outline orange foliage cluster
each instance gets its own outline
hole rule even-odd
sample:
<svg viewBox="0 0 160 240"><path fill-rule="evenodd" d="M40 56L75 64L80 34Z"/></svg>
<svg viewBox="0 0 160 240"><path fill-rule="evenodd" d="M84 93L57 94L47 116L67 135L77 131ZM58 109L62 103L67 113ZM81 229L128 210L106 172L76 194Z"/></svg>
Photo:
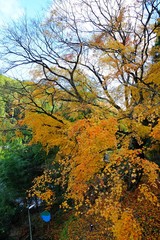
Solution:
<svg viewBox="0 0 160 240"><path fill-rule="evenodd" d="M33 131L33 135L32 142L41 142L47 148L51 148L56 145L60 147L55 160L59 163L61 171L61 177L56 180L54 178L54 184L58 184L67 185L67 189L62 207L66 209L71 207L68 201L70 199L74 200L74 208L78 215L84 214L89 216L95 214L96 216L104 218L106 222L110 221L110 227L108 231L113 233L112 237L118 239L134 239L134 240L141 239L144 234L144 226L141 220L145 214L146 209L140 208L143 202L150 202L151 207L156 212L159 206L158 199L157 175L158 171L158 166L154 163L147 160L141 157L142 149L128 149L128 140L123 140L123 147L119 148L118 146L120 143L116 135L119 126L116 118L110 117L103 119L96 116L71 122L64 120L60 122L42 114L33 113L30 115L26 114L23 124L27 124ZM49 185L53 185L53 180L51 176L51 172L44 172L44 174L34 180L33 185L28 195L35 196L45 201L48 206L54 204L54 194ZM123 201L124 196L127 195L127 191L134 191L136 188L138 191L137 199L134 207ZM140 219L135 217L138 211L141 209L141 215ZM130 121L124 123L126 128L131 128ZM104 155L108 153L108 161L104 162ZM70 227L70 239L74 239L73 234ZM135 193L130 194L130 202ZM105 235L101 232L103 240Z"/></svg>
<svg viewBox="0 0 160 240"><path fill-rule="evenodd" d="M151 134L151 137L152 135L154 139L155 137L155 139L160 141L160 119L158 123L156 126L155 126Z"/></svg>
<svg viewBox="0 0 160 240"><path fill-rule="evenodd" d="M72 123L65 121L65 128L62 124L49 117L45 117L41 114L36 121L36 126L32 115L26 115L24 122L33 129L33 137L32 142L41 142L45 147L46 145L50 148L55 145L59 145L60 149L57 155L57 160L61 167L61 178L55 181L56 184L67 184L68 186L65 195L65 200L62 205L63 208L71 208L68 204L68 199L74 200L74 207L79 215L84 214L102 216L106 221L110 221L110 230L116 239L123 239L123 235L127 239L142 239L143 231L142 224L139 219L135 218L135 214L141 206L142 202L146 201L150 203L154 210L159 207L158 200L157 178L158 166L154 163L140 157L141 149L134 150L130 150L126 147L118 149L116 133L118 130L118 124L116 118L110 117L107 119L100 119L96 116L91 118L78 120ZM45 172L42 176L35 179L32 187L29 193L31 196L35 195L44 201L49 205L53 204L54 200L54 194L48 185L54 183L50 172ZM128 187L130 190L138 188L139 190L135 207L122 204L121 200ZM109 162L104 162L104 153L109 152ZM136 180L142 173L141 184ZM141 209L143 216L146 210ZM155 193L153 188L157 189Z"/></svg>
<svg viewBox="0 0 160 240"><path fill-rule="evenodd" d="M110 118L106 120L101 120L94 118L93 119L79 120L72 124L69 129L67 135L68 143L60 149L59 155L66 156L67 153L69 159L70 157L69 164L69 172L70 170L68 185L68 196L78 201L83 200L84 194L87 190L89 182L94 178L95 174L99 172L104 166L103 156L105 151L110 148L116 148L116 140L115 133L117 129L117 122L114 118ZM68 165L68 162L64 161L64 165Z"/></svg>

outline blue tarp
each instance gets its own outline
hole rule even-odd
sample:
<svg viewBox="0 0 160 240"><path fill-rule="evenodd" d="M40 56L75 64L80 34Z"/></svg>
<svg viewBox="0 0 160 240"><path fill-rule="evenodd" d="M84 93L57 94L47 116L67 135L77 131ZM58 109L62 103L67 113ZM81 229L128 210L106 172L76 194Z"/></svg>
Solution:
<svg viewBox="0 0 160 240"><path fill-rule="evenodd" d="M41 213L41 217L44 222L49 222L51 219L51 215L48 211L44 211Z"/></svg>

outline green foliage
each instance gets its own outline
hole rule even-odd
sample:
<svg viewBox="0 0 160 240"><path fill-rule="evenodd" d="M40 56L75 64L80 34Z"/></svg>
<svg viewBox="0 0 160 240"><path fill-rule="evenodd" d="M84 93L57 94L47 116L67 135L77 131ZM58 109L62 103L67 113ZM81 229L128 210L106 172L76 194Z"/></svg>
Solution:
<svg viewBox="0 0 160 240"><path fill-rule="evenodd" d="M68 229L69 225L75 220L75 216L73 215L72 214L64 224L64 226L60 234L60 240L69 240Z"/></svg>
<svg viewBox="0 0 160 240"><path fill-rule="evenodd" d="M22 209L26 207L27 202L26 197L26 191L32 186L32 182L34 178L42 174L44 168L49 165L54 156L56 150L52 150L47 154L42 148L40 144L36 145L29 146L27 145L23 145L20 141L16 140L9 144L5 148L1 149L0 158L0 183L1 181L0 190L0 239L7 239L12 222L15 218L19 220L20 210L21 210L17 200L20 199L24 205L22 205Z"/></svg>
<svg viewBox="0 0 160 240"><path fill-rule="evenodd" d="M0 186L0 239L9 239L7 238L8 236L10 231L10 227L12 222L12 218L13 218L16 211L16 208L14 204L13 203L13 197L11 193L9 192L8 191L7 187L1 181Z"/></svg>
<svg viewBox="0 0 160 240"><path fill-rule="evenodd" d="M16 88L18 85L18 81L16 81L5 76L1 75L0 76L0 109L0 116L2 117L6 117L8 116L9 118L12 117L13 111L14 109L12 108L14 97L15 91L16 93Z"/></svg>
<svg viewBox="0 0 160 240"><path fill-rule="evenodd" d="M21 145L15 141L14 142L10 144L3 150L2 157L0 164L1 172L0 177L5 183L8 189L16 195L19 196L25 196L25 193L27 189L31 186L33 178L41 174L43 170L44 163L46 158L47 160L47 156L45 152L40 145L26 146L21 144Z"/></svg>

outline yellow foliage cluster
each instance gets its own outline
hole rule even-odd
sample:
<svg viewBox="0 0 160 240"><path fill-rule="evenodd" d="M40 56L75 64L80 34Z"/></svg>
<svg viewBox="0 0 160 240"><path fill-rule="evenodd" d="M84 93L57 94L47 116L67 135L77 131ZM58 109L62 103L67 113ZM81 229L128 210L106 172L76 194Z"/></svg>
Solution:
<svg viewBox="0 0 160 240"><path fill-rule="evenodd" d="M56 145L59 146L59 151L56 157L61 169L61 177L54 182L63 185L67 184L67 190L65 194L65 199L62 204L62 208L69 208L68 199L73 199L75 211L80 215L84 212L89 215L94 214L101 216L112 223L110 228L116 239L121 239L124 235L126 240L135 239L141 239L141 229L130 208L127 209L122 207L121 201L124 191L126 191L128 185L136 186L138 174L143 172L142 182L139 186L139 205L145 199L153 204L158 204L157 196L153 193L152 188L148 188L148 184L156 188L158 166L154 163L148 161L139 157L143 149L128 149L130 138L124 140L120 143L117 139L116 134L118 130L118 123L115 117L111 117L104 119L98 116L93 116L89 118L79 119L74 122L68 122L58 115L55 115L58 120L46 115L35 113L26 113L25 118L21 124L26 124L32 129L33 133L32 143L41 142L47 148L51 148ZM53 184L51 173L45 172L43 175L35 179L29 193L30 196L36 196L46 202L47 205L52 205L55 198L54 193L49 186ZM144 119L141 106L135 109L134 116L135 120L131 121L126 119L120 122L121 126L127 131L133 131L131 135L141 139L148 137L151 131L151 127L145 126L141 124ZM109 160L106 164L104 160L104 154L109 152ZM118 148L118 144L123 144L123 147Z"/></svg>
<svg viewBox="0 0 160 240"><path fill-rule="evenodd" d="M142 184L142 186L141 184L139 188L140 190L141 196L139 196L139 201L142 201L144 197L145 200L147 200L152 204L157 206L158 208L159 206L159 204L157 196L150 190L148 185L144 184Z"/></svg>
<svg viewBox="0 0 160 240"><path fill-rule="evenodd" d="M160 76L160 70L159 72L160 66L160 62L156 62L158 63L155 63L152 65L148 74L145 81L146 81L146 83L152 84L154 88L155 86L158 87L157 91L160 87L160 80L159 82Z"/></svg>
<svg viewBox="0 0 160 240"><path fill-rule="evenodd" d="M156 126L155 126L151 134L151 136L157 140L159 140L160 142L160 119L158 123Z"/></svg>
<svg viewBox="0 0 160 240"><path fill-rule="evenodd" d="M41 176L37 177L33 180L33 185L29 191L28 189L28 198L35 197L35 196L39 199L40 199L45 202L48 208L49 207L53 205L55 199L55 195L51 188L52 183L53 185L52 172L49 170L45 170L43 174Z"/></svg>
<svg viewBox="0 0 160 240"><path fill-rule="evenodd" d="M68 227L68 238L71 240L81 240L79 239L93 240L97 239L104 240L108 239L112 240L113 239L113 235L110 229L110 224L109 220L108 223L103 217L99 216L92 214L94 215L83 215L79 216L76 218L71 220ZM92 230L91 228L91 223L93 226Z"/></svg>
<svg viewBox="0 0 160 240"><path fill-rule="evenodd" d="M60 145L63 141L63 138L64 124L61 117L57 116L57 118L56 119L51 117L44 114L40 114L35 112L31 112L27 111L25 117L21 122L22 125L28 124L27 125L31 130L32 128L33 136L33 137L30 143L30 144L35 143L41 143L44 147L49 148Z"/></svg>
<svg viewBox="0 0 160 240"><path fill-rule="evenodd" d="M123 239L130 240L140 240L142 239L141 234L141 228L137 221L135 219L132 213L131 209L125 209L121 215L121 218L117 220L117 221L114 226L113 231L115 237L119 240L125 240Z"/></svg>

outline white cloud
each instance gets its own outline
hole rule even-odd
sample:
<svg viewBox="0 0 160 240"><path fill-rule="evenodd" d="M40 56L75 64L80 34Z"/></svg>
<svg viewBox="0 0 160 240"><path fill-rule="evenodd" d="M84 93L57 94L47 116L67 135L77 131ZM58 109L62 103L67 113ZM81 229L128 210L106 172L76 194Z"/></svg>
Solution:
<svg viewBox="0 0 160 240"><path fill-rule="evenodd" d="M0 0L0 25L4 24L10 21L11 20L15 20L22 16L24 12L24 10L21 6L19 0Z"/></svg>

